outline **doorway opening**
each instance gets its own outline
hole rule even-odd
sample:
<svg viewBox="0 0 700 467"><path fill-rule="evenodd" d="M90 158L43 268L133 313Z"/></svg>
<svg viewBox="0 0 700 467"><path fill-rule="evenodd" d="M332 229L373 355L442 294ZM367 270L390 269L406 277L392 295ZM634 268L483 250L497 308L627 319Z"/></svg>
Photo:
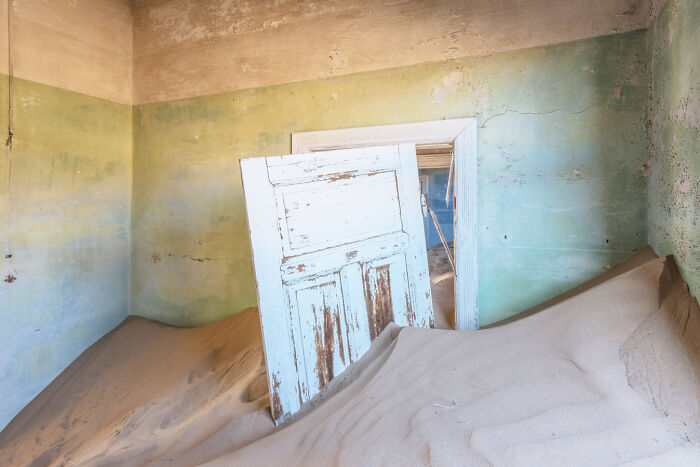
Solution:
<svg viewBox="0 0 700 467"><path fill-rule="evenodd" d="M430 277L432 298L435 320L435 327L441 329L455 329L455 278L454 229L453 170L454 142L430 144L416 144L416 153L424 221L424 229Z"/></svg>
<svg viewBox="0 0 700 467"><path fill-rule="evenodd" d="M437 217L437 222L427 218L430 213L426 212L426 222L443 226L449 233L445 238L448 248L443 245L428 246L435 238L426 234L426 245L429 262L432 255L431 282L443 285L436 290L436 297L442 297L440 305L450 318L438 325L460 330L479 329L477 235L477 123L475 118L457 119L294 133L292 135L292 152L296 154L330 150L411 143L415 144L419 171L424 170L423 176L429 192L431 177L438 187L446 180L451 180L452 202L444 203L445 191L442 191L443 204L434 201L432 214ZM445 271L445 259L449 256L448 250L454 259L454 280L449 279L449 271ZM452 176L448 175L452 159ZM450 215L453 221L450 229Z"/></svg>

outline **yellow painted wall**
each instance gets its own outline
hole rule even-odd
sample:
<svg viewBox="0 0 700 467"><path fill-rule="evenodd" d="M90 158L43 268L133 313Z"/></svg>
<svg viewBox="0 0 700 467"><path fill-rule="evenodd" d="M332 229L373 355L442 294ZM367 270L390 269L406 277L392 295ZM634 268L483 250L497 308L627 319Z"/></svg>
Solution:
<svg viewBox="0 0 700 467"><path fill-rule="evenodd" d="M132 244L132 313L187 326L210 322L256 304L256 299L238 160L242 157L290 153L291 132L474 116L479 116L479 206L480 298L482 324L488 324L543 301L601 273L647 243L646 216L646 146L645 113L648 85L645 32L634 32L551 46L251 89L134 107L134 174Z"/></svg>
<svg viewBox="0 0 700 467"><path fill-rule="evenodd" d="M131 107L116 103L28 81L15 79L15 129L11 173L11 197L8 197L8 170L7 147L2 145L0 167L0 241L2 248L2 280L0 284L0 401L0 427L5 426L9 419L87 347L126 317L129 310L130 199L132 164ZM7 75L1 75L0 104L7 108ZM6 129L6 115L3 111L0 122ZM11 274L13 282L5 281Z"/></svg>
<svg viewBox="0 0 700 467"><path fill-rule="evenodd" d="M14 132L11 168L5 143L8 122L7 1L0 1L0 199L0 429L81 352L124 319L129 313L130 235L130 210L132 165L131 84L131 15L127 0L17 0L13 1L14 116Z"/></svg>

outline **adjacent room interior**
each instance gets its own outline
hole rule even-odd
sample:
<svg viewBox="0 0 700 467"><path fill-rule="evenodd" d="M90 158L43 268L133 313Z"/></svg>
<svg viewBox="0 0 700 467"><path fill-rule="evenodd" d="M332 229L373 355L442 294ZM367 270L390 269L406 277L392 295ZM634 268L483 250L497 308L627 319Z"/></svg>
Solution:
<svg viewBox="0 0 700 467"><path fill-rule="evenodd" d="M700 0L326 0L0 0L0 247L0 465L274 465L282 459L293 465L539 465L648 463L652 465L700 465L700 95Z"/></svg>

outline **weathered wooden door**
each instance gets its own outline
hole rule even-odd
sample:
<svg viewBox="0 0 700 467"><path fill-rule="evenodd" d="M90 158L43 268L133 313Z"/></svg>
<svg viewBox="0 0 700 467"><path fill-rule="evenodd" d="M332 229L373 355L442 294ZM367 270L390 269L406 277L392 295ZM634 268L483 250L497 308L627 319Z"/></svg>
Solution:
<svg viewBox="0 0 700 467"><path fill-rule="evenodd" d="M297 411L303 403L315 396L325 384L364 354L373 339L392 321L405 326L433 326L433 314L419 191L415 145L398 145L246 159L240 161L246 203L274 419L278 423Z"/></svg>

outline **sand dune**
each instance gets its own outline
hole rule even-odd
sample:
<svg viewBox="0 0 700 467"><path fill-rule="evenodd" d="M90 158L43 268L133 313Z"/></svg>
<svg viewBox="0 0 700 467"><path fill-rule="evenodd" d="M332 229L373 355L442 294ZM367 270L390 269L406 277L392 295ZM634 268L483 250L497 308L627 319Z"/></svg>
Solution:
<svg viewBox="0 0 700 467"><path fill-rule="evenodd" d="M91 347L15 418L0 435L0 463L16 465L142 465L148 463L175 465L381 465L700 465L700 310L670 259L655 258L647 252L601 279L545 308L498 327L470 332L389 327L375 342L367 355L340 377L323 396L295 420L275 430L269 417L258 319L253 309L203 328L179 329L132 317Z"/></svg>
<svg viewBox="0 0 700 467"><path fill-rule="evenodd" d="M172 327L138 317L131 317L87 350L25 408L0 434L0 465L139 465L155 461L170 464L170 458L175 457L183 464L194 464L234 449L271 431L274 426L266 410L269 404L261 336L257 310L251 309L210 325L189 329Z"/></svg>
<svg viewBox="0 0 700 467"><path fill-rule="evenodd" d="M530 317L478 333L402 328L387 359L374 374L357 380L296 423L239 450L218 458L214 464L263 465L284 458L288 465L335 463L341 465L416 465L608 465L629 463L643 465L700 465L700 431L698 427L698 347L700 343L700 311L671 262L658 258Z"/></svg>

